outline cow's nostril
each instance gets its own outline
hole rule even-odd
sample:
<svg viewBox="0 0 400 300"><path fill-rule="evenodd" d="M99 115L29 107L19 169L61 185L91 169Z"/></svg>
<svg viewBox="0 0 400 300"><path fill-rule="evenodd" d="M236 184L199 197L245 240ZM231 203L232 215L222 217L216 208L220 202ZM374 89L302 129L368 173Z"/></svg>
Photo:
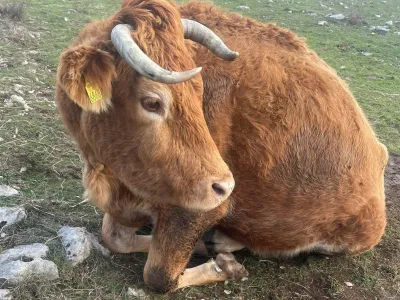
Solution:
<svg viewBox="0 0 400 300"><path fill-rule="evenodd" d="M225 188L219 183L213 183L212 186L213 190L217 193L218 196L224 196L226 193L227 192Z"/></svg>

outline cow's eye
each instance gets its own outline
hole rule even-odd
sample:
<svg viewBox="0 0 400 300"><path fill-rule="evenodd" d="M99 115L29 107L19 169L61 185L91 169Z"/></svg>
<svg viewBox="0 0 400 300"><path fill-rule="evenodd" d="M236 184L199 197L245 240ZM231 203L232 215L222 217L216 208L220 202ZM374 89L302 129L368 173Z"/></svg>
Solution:
<svg viewBox="0 0 400 300"><path fill-rule="evenodd" d="M141 99L141 104L144 109L150 112L155 113L160 113L162 108L162 104L160 99L150 97L146 97L146 98Z"/></svg>

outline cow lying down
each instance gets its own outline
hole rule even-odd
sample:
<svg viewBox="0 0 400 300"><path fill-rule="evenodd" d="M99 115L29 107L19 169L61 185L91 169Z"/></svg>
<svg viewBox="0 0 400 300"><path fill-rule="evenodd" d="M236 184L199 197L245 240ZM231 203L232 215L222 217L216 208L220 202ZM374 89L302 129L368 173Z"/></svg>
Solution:
<svg viewBox="0 0 400 300"><path fill-rule="evenodd" d="M224 11L208 3L192 2L181 6L162 0L124 0L121 9L108 19L88 24L76 40L62 53L58 69L56 102L64 124L75 141L84 161L83 182L88 198L105 213L102 230L104 243L116 253L149 252L143 279L151 289L161 293L168 293L189 285L200 285L246 276L247 272L230 253L245 247L256 253L277 256L291 256L304 251L357 254L370 249L380 241L386 225L383 176L388 157L386 148L379 142L360 108L345 84L334 71L290 31ZM197 267L184 269L195 247L200 250L199 238L210 228L215 228L212 238L216 259ZM134 234L140 227L151 222L155 226L151 236Z"/></svg>

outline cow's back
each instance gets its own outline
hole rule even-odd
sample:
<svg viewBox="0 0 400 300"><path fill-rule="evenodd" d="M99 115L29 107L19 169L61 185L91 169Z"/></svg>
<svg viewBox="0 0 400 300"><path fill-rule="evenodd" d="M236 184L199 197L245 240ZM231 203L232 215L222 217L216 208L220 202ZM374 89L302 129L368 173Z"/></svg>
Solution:
<svg viewBox="0 0 400 300"><path fill-rule="evenodd" d="M204 108L210 130L235 177L236 187L232 197L235 204L233 214L227 218L223 227L240 241L254 249L276 252L322 241L350 245L356 237L360 243L349 251L360 252L372 246L379 240L385 226L383 171L388 159L386 148L378 142L373 131L360 108L345 84L336 73L299 39L292 33L270 24L262 24L235 14L226 15L220 10L208 4L192 3L182 7L183 15L203 23L218 33L228 46L241 54L238 60L232 63L222 62L200 47L197 51L197 63L204 66L203 77L205 87Z"/></svg>

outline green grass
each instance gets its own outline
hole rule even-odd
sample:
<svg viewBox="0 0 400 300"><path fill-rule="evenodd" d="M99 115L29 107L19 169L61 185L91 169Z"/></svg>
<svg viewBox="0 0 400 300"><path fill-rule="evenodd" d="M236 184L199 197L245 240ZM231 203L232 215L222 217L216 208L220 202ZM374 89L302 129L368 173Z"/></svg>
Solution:
<svg viewBox="0 0 400 300"><path fill-rule="evenodd" d="M27 3L23 21L19 23L0 16L0 138L0 184L16 185L22 192L16 197L0 199L1 205L25 205L29 217L20 225L9 230L6 237L0 240L0 251L23 243L46 242L52 251L50 257L59 266L61 279L55 282L40 284L34 279L13 289L15 299L125 299L127 287L133 286L145 289L142 273L146 256L142 254L120 255L105 258L95 255L80 267L72 268L65 263L60 241L55 236L61 225L84 226L98 235L101 227L101 213L89 204L77 205L81 200L81 161L73 143L64 130L54 105L54 86L59 54L86 24L92 20L106 17L119 8L121 0L102 0L84 1L31 0ZM397 0L377 1L338 1L322 1L328 7L322 7L319 0L287 1L275 0L219 1L214 3L265 22L273 22L290 29L307 40L310 46L345 79L373 126L380 140L394 153L400 153L400 36L394 33L400 31L400 9ZM287 261L266 260L242 251L237 254L238 261L244 263L250 274L249 280L199 287L190 287L173 295L175 299L390 299L400 298L400 254L398 237L400 232L399 208L397 202L399 190L389 187L388 199L394 203L389 212L389 225L383 242L374 250L358 257L342 257L304 256ZM371 35L370 25L383 25L390 20L395 21L388 35ZM27 112L17 104L8 108L4 101L14 95L22 96L32 109ZM325 16L329 13L342 13L357 21L358 25L350 25L347 21L333 22ZM237 10L238 5L249 5L249 10ZM329 21L325 27L316 24L323 20ZM346 287L345 281L353 282L354 288ZM371 52L372 56L363 56L362 51ZM231 290L231 295L225 295L224 290ZM164 300L168 297L153 296ZM308 15L313 11L317 16Z"/></svg>

